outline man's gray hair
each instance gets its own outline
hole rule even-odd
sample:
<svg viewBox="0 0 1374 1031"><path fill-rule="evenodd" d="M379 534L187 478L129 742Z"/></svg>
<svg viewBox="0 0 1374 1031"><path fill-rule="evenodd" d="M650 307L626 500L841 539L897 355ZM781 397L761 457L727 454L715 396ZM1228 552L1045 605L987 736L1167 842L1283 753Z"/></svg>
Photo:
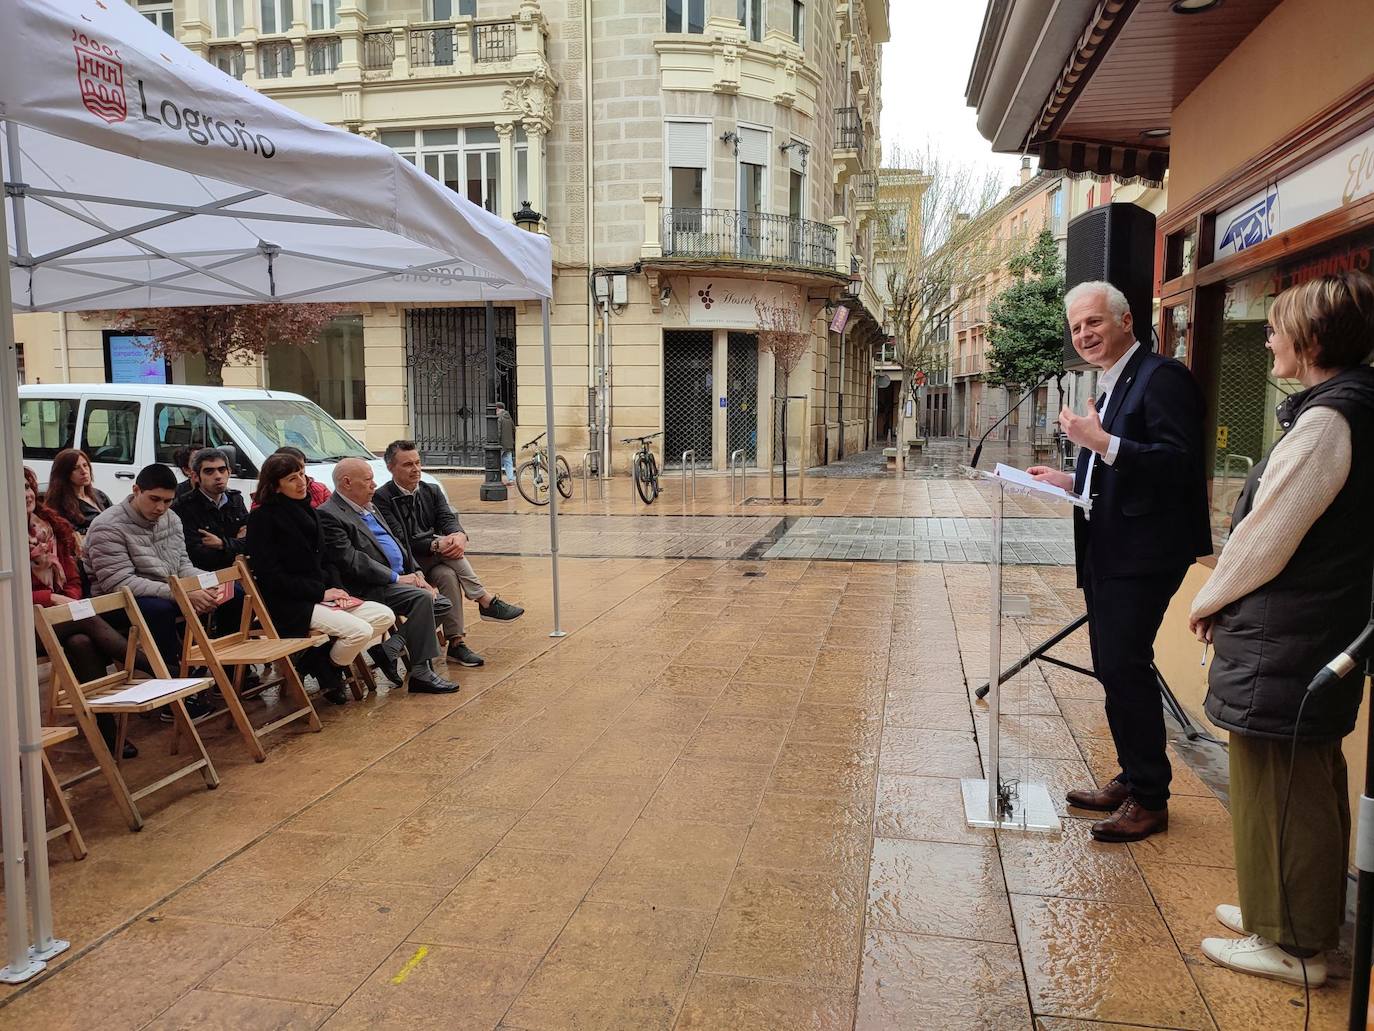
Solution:
<svg viewBox="0 0 1374 1031"><path fill-rule="evenodd" d="M1090 281L1075 285L1065 294L1064 305L1066 318L1071 307L1081 299L1092 294L1101 294L1105 296L1107 305L1117 325L1122 325L1125 315L1130 309L1129 301L1119 288L1107 281Z"/></svg>

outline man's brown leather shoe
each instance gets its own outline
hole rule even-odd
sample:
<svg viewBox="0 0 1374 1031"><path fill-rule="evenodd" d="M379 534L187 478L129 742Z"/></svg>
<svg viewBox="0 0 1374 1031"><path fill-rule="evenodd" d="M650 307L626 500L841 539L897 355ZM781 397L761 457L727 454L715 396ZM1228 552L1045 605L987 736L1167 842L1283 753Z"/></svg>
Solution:
<svg viewBox="0 0 1374 1031"><path fill-rule="evenodd" d="M1100 789L1077 789L1069 791L1066 796L1068 804L1080 809L1105 812L1115 812L1129 796L1130 792L1129 786L1119 780L1112 780Z"/></svg>
<svg viewBox="0 0 1374 1031"><path fill-rule="evenodd" d="M1091 833L1096 840L1107 842L1128 842L1141 840L1151 835L1168 830L1168 809L1151 810L1144 808L1133 798L1128 798L1109 818L1092 824Z"/></svg>

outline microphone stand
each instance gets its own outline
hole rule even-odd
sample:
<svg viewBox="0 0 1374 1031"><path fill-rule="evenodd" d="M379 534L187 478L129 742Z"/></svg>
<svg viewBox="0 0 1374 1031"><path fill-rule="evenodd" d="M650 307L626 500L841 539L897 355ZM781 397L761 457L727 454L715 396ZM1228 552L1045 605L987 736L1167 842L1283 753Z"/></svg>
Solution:
<svg viewBox="0 0 1374 1031"><path fill-rule="evenodd" d="M1046 376L1022 395L1014 404L1009 406L1008 410L983 434L975 448L970 464L971 468L977 468L984 445L992 433L1008 419L1013 412L1017 409L1042 386L1046 385L1051 379L1058 379L1062 376L1062 372L1052 372Z"/></svg>

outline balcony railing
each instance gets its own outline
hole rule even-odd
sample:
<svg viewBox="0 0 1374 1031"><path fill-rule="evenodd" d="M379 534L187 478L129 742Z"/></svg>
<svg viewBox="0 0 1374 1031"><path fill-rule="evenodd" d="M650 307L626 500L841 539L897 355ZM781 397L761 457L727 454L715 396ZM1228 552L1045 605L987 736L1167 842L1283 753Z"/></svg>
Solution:
<svg viewBox="0 0 1374 1031"><path fill-rule="evenodd" d="M437 27L413 28L408 31L409 60L412 67L453 66L457 61L457 31L452 25Z"/></svg>
<svg viewBox="0 0 1374 1031"><path fill-rule="evenodd" d="M363 35L362 53L364 69L370 71L391 70L395 56L395 36L390 30L368 32Z"/></svg>
<svg viewBox="0 0 1374 1031"><path fill-rule="evenodd" d="M259 43L257 50L257 76L262 79L289 78L294 70L295 58L294 46L290 40L272 40Z"/></svg>
<svg viewBox="0 0 1374 1031"><path fill-rule="evenodd" d="M875 205L878 197L878 173L869 171L854 177L854 198L856 203L862 205Z"/></svg>
<svg viewBox="0 0 1374 1031"><path fill-rule="evenodd" d="M862 157L864 146L864 133L861 117L856 106L837 109L837 120L835 149L841 151L855 151Z"/></svg>
<svg viewBox="0 0 1374 1031"><path fill-rule="evenodd" d="M516 42L516 26L514 22L475 24L472 30L472 50L473 58L476 63L488 63L510 61L515 57L517 49Z"/></svg>
<svg viewBox="0 0 1374 1031"><path fill-rule="evenodd" d="M307 71L311 76L332 74L337 70L341 56L342 43L339 36L317 37L307 39L305 52Z"/></svg>
<svg viewBox="0 0 1374 1031"><path fill-rule="evenodd" d="M217 68L236 79L243 79L245 71L245 60L243 48L237 44L210 46L208 54L209 62Z"/></svg>
<svg viewBox="0 0 1374 1031"><path fill-rule="evenodd" d="M662 217L662 252L665 257L700 259L723 259L804 267L833 272L836 267L836 229L831 226L791 217L726 209L665 208Z"/></svg>

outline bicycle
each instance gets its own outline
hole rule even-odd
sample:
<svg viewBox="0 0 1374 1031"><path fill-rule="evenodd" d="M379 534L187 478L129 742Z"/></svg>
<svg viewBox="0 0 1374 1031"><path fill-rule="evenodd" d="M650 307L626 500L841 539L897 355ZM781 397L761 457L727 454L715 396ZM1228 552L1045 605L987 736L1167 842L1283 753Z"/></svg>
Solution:
<svg viewBox="0 0 1374 1031"><path fill-rule="evenodd" d="M523 451L534 451L533 457L522 462L516 469L515 478L518 492L531 504L542 506L549 505L550 478L548 471L547 450L537 445L547 434L543 432L524 446ZM559 455L556 460L557 470L557 489L564 499L571 499L573 492L572 474L569 465L563 456Z"/></svg>
<svg viewBox="0 0 1374 1031"><path fill-rule="evenodd" d="M653 438L661 435L662 431L647 436L626 438L622 439L622 443L629 444L639 442L639 447L630 461L636 490L646 505L651 504L661 492L659 484L659 472L655 457L649 448L648 443Z"/></svg>

